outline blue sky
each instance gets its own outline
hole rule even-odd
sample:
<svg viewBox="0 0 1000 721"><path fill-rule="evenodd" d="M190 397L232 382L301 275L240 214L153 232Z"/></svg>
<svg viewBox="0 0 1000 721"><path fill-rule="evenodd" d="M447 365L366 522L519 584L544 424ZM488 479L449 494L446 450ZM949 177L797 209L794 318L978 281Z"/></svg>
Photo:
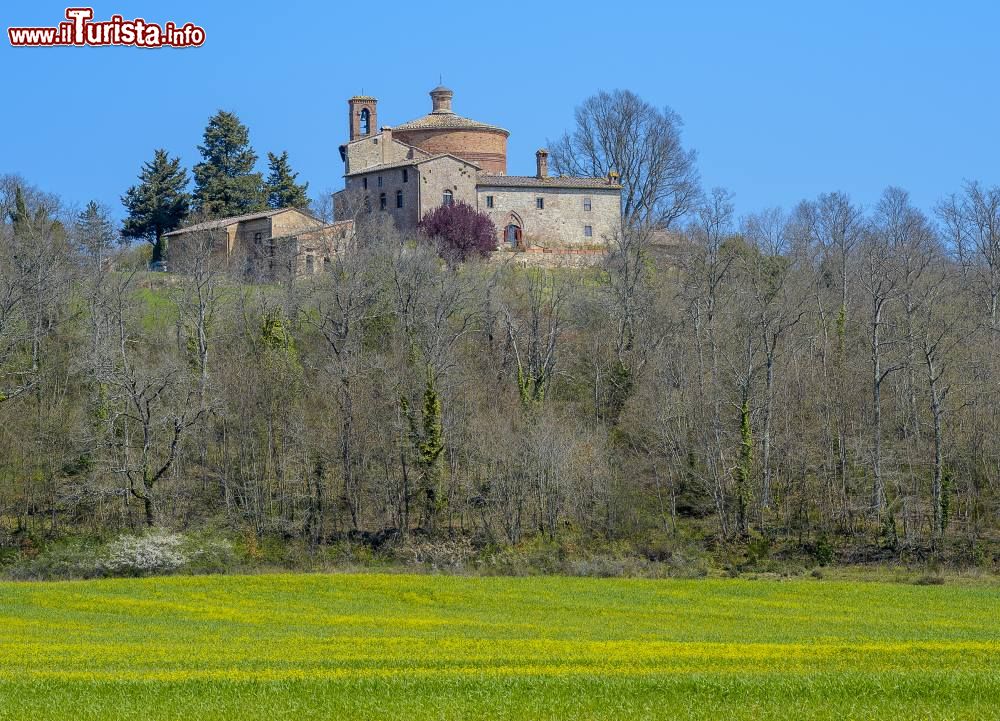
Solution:
<svg viewBox="0 0 1000 721"><path fill-rule="evenodd" d="M219 108L235 111L249 127L257 154L285 150L312 192L343 186L337 147L346 138L346 97L362 91L379 97L379 124L396 124L429 111L428 92L441 77L454 91L456 112L510 129L508 173L531 173L536 149L571 125L574 106L598 89L629 88L656 105L670 105L685 120L685 143L698 151L703 184L731 189L740 213L776 205L786 207L824 191L841 190L869 206L887 184L901 185L926 210L969 178L1000 184L1000 2L794 2L460 3L230 2L100 2L94 6L96 20L116 14L159 22L194 22L207 30L204 47L184 50L119 48L11 48L6 37L7 26L54 25L64 18L65 2L6 1L0 10L0 63L6 84L0 119L0 172L16 172L76 205L96 198L122 214L119 198L156 147L164 147L192 166L207 118Z"/></svg>

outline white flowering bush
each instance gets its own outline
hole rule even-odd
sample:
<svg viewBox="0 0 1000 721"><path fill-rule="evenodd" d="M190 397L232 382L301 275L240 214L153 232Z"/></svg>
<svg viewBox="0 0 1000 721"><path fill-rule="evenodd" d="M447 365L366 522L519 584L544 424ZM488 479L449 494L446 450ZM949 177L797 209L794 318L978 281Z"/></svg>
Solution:
<svg viewBox="0 0 1000 721"><path fill-rule="evenodd" d="M181 548L184 541L182 536L162 531L154 531L142 536L123 535L107 545L107 554L103 562L104 569L110 575L145 575L171 572L183 566L189 560Z"/></svg>

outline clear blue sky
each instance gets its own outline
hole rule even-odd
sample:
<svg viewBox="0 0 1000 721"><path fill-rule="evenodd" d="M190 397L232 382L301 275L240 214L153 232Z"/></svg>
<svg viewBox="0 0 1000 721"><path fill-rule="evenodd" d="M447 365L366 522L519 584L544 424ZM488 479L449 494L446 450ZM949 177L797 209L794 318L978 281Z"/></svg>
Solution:
<svg viewBox="0 0 1000 721"><path fill-rule="evenodd" d="M164 147L193 166L206 121L218 108L235 111L249 127L257 154L285 150L312 193L343 186L337 148L346 136L346 97L361 91L379 97L379 124L396 124L429 111L428 92L440 77L454 90L456 112L510 129L509 173L533 172L533 151L571 125L574 106L597 89L629 88L656 105L670 105L685 119L685 143L697 150L705 187L724 186L734 192L739 213L774 205L787 207L826 190L841 190L870 205L887 184L902 185L925 210L968 178L1000 184L1000 4L993 2L731 2L531 3L319 2L176 2L102 1L94 6L96 20L118 14L163 23L192 21L206 28L207 44L197 49L73 48L11 48L5 35L7 26L54 25L63 19L66 2L12 1L0 8L0 60L5 86L0 122L0 172L15 172L79 205L94 197L122 213L118 200L155 147Z"/></svg>

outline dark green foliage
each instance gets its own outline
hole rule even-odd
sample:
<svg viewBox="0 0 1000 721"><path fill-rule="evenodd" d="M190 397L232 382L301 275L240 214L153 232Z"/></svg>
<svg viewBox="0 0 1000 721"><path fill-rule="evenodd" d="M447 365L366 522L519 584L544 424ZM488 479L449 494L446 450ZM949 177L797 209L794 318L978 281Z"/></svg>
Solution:
<svg viewBox="0 0 1000 721"><path fill-rule="evenodd" d="M288 154L286 150L278 156L268 152L269 173L265 186L268 206L273 209L293 207L298 208L306 208L309 204L309 199L307 193L308 183L299 184L295 182L298 176L298 172L293 172L288 161Z"/></svg>
<svg viewBox="0 0 1000 721"><path fill-rule="evenodd" d="M128 212L122 231L123 238L142 240L153 246L153 261L161 260L165 253L160 241L162 235L177 228L188 214L191 198L186 190L188 183L187 171L180 165L180 158L170 159L165 149L156 149L152 160L144 163L139 175L139 184L130 188L122 198L122 202Z"/></svg>
<svg viewBox="0 0 1000 721"><path fill-rule="evenodd" d="M748 525L747 512L749 501L753 460L753 443L750 414L749 399L745 397L740 407L740 444L739 457L735 471L736 479L736 496L738 521L741 532L746 533Z"/></svg>
<svg viewBox="0 0 1000 721"><path fill-rule="evenodd" d="M199 147L203 160L194 167L195 190L193 198L195 211L209 217L228 217L264 210L267 206L262 174L254 170L258 157L250 146L248 129L235 114L220 110L210 120L205 130L203 142Z"/></svg>
<svg viewBox="0 0 1000 721"><path fill-rule="evenodd" d="M407 419L409 434L417 465L421 472L422 479L421 492L424 502L425 519L430 527L434 527L437 517L444 506L445 500L441 494L442 464L442 454L445 448L443 428L441 399L435 387L432 371L428 368L419 421L405 397L400 398L401 407Z"/></svg>

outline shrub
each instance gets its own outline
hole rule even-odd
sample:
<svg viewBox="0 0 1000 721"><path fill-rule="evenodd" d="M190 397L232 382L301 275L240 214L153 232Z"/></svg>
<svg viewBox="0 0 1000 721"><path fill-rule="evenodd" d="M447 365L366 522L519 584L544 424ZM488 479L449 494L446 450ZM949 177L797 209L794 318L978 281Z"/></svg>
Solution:
<svg viewBox="0 0 1000 721"><path fill-rule="evenodd" d="M448 261L463 261L472 257L483 257L497 248L496 228L489 216L462 202L449 205L443 205L427 213L417 226L425 236L440 241L442 253Z"/></svg>
<svg viewBox="0 0 1000 721"><path fill-rule="evenodd" d="M184 570L197 574L214 573L223 573L234 570L239 564L238 558L233 543L226 539L213 537L208 535L199 535L195 536L187 535L183 539L178 551L186 558Z"/></svg>
<svg viewBox="0 0 1000 721"><path fill-rule="evenodd" d="M183 566L188 559L181 549L184 540L181 536L161 531L155 531L143 536L124 535L107 545L107 557L102 562L109 575L133 575L137 576L172 572Z"/></svg>
<svg viewBox="0 0 1000 721"><path fill-rule="evenodd" d="M54 543L37 553L25 554L9 569L9 577L18 580L49 580L99 577L104 575L102 550L98 544L82 539L76 539L68 542Z"/></svg>

